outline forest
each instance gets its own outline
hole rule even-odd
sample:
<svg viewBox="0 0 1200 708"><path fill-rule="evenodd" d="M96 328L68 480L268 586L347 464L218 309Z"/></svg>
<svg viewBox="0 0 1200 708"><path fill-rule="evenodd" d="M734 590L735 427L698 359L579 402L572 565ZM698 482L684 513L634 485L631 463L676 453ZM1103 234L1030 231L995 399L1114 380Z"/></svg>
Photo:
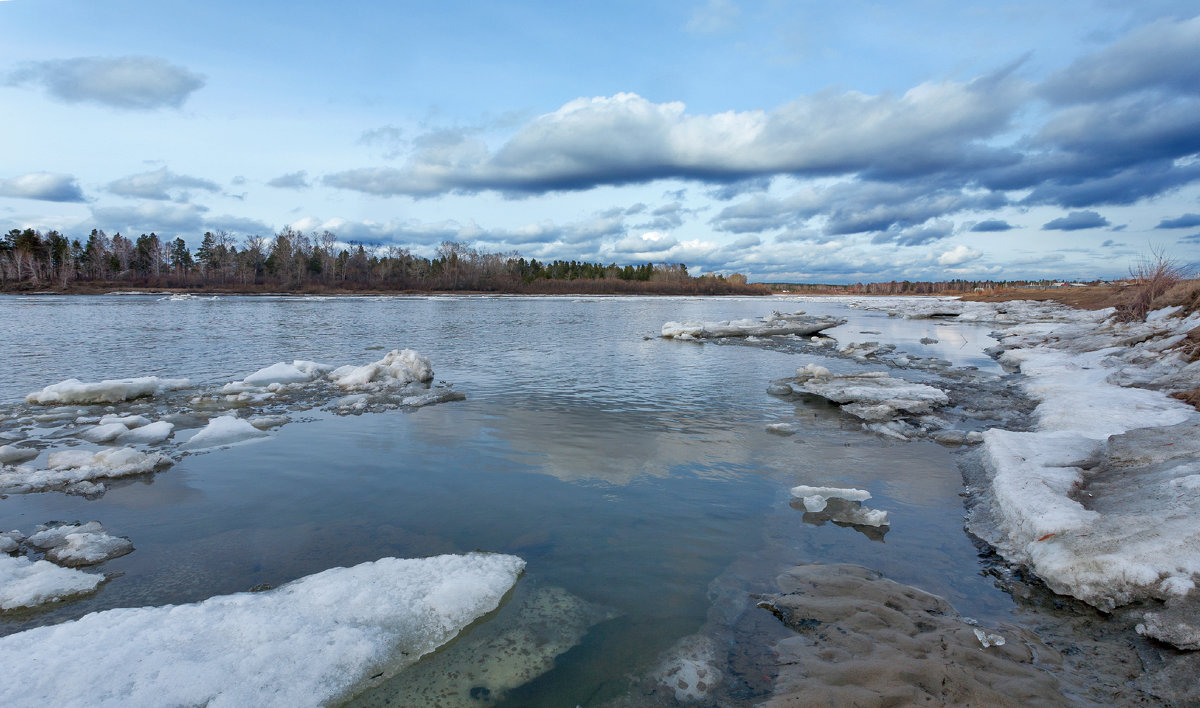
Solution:
<svg viewBox="0 0 1200 708"><path fill-rule="evenodd" d="M495 253L477 250L465 242L442 242L431 259L398 247L374 248L360 243L345 244L331 231L307 234L287 228L271 237L249 236L239 239L224 231L206 232L194 253L181 237L167 241L150 232L133 239L94 228L84 242L58 233L15 228L0 237L0 291L34 291L95 292L116 288L183 289L225 292L431 292L719 294L771 294L765 286L748 284L742 274L690 276L686 264L658 263L623 265L556 260L549 263L521 257L517 252Z"/></svg>

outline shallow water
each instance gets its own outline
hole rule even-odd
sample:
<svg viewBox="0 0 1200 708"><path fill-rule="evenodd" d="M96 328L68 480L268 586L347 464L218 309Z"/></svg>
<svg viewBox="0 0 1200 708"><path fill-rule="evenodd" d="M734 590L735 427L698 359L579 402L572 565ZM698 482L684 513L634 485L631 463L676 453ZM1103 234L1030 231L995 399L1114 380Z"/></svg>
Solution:
<svg viewBox="0 0 1200 708"><path fill-rule="evenodd" d="M278 361L309 359L340 365L378 360L382 350L410 347L431 358L438 380L450 382L468 399L414 410L347 416L308 410L263 441L189 456L150 478L110 483L108 493L95 501L51 492L0 499L0 528L28 531L47 520L101 520L111 532L132 538L137 551L99 567L119 575L90 598L0 620L1 634L109 608L193 601L376 558L484 550L517 553L529 562L523 585L560 588L610 613L544 675L511 697L512 705L596 705L627 690L629 677L652 670L660 653L703 626L711 609L710 585L717 579L748 591L766 591L775 572L798 562L853 562L948 598L961 613L987 622L1010 618L1013 602L982 574L976 547L964 531L960 473L947 449L928 442L894 443L865 432L830 406L783 401L765 394L766 385L811 361L844 370L848 362L744 343L702 344L657 339L663 322L758 317L777 309L850 317L830 334L842 342L878 340L917 354L994 371L987 327L901 319L847 308L842 302L749 298L541 298L505 297L369 298L224 297L214 300L165 301L153 296L57 297L0 297L0 335L9 374L0 382L0 403L14 416L25 393L73 376L85 381L144 375L187 376L200 387L219 385ZM890 511L892 526L882 538L830 523L814 525L789 504L788 488L797 484L861 487L875 495L869 505ZM771 422L797 422L802 432L786 438L765 431Z"/></svg>

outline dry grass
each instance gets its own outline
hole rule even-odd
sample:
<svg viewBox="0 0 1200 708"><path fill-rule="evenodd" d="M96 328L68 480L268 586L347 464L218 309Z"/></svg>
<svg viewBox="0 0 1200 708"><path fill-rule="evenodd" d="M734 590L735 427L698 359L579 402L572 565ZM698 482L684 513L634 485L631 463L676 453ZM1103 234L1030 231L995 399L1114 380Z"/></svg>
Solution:
<svg viewBox="0 0 1200 708"><path fill-rule="evenodd" d="M1094 310L1117 306L1128 299L1127 288L1107 286L1085 286L1081 287L1069 286L1060 288L1046 289L1002 288L967 294L961 298L966 301L999 302L1019 300L1052 301L1081 309Z"/></svg>
<svg viewBox="0 0 1200 708"><path fill-rule="evenodd" d="M1170 394L1172 397L1182 401L1200 410L1200 389L1191 389L1193 390L1181 391Z"/></svg>
<svg viewBox="0 0 1200 708"><path fill-rule="evenodd" d="M1130 270L1135 289L1131 301L1117 306L1117 316L1126 321L1144 320L1147 314L1160 305L1161 298L1171 291L1185 279L1185 268L1166 255L1161 249L1154 249L1149 256L1143 256Z"/></svg>

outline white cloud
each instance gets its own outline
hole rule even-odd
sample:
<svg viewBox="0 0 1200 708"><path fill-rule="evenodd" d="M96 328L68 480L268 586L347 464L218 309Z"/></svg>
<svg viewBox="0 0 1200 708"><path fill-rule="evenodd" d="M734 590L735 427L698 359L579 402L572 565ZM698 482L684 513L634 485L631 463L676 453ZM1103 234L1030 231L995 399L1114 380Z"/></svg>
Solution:
<svg viewBox="0 0 1200 708"><path fill-rule="evenodd" d="M956 266L980 258L983 254L960 243L952 249L944 252L939 255L937 259L937 263L942 266Z"/></svg>

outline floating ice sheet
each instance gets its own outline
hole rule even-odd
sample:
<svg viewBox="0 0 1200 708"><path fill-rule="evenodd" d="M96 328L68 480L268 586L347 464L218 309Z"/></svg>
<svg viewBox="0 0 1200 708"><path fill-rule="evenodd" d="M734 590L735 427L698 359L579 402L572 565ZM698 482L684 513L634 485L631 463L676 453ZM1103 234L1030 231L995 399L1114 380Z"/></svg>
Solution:
<svg viewBox="0 0 1200 708"><path fill-rule="evenodd" d="M69 379L59 383L47 386L40 391L31 393L26 396L26 402L40 404L58 404L71 403L92 404L120 402L137 398L156 395L164 392L188 387L190 383L188 379L165 379L152 376L146 377L110 380L93 383L85 383L75 379Z"/></svg>
<svg viewBox="0 0 1200 708"><path fill-rule="evenodd" d="M771 315L758 319L745 319L729 321L703 322L669 322L664 324L661 331L662 337L680 339L699 339L710 338L790 335L807 336L843 324L846 320L837 318L808 316L801 312L786 314L776 312Z"/></svg>
<svg viewBox="0 0 1200 708"><path fill-rule="evenodd" d="M205 705L211 708L250 706L318 706L342 697L373 675L388 675L446 643L478 617L496 608L523 570L524 561L511 555L473 554L406 560L387 558L348 568L336 568L305 577L271 591L220 596L194 604L109 610L57 625L41 627L0 638L0 664L39 667L15 680L0 683L0 704L7 706L108 706Z"/></svg>
<svg viewBox="0 0 1200 708"><path fill-rule="evenodd" d="M11 610L22 607L33 607L77 595L91 592L105 580L104 576L61 567L44 560L32 561L28 558L0 555L0 610ZM27 699L16 700L11 697L2 701L6 706L37 705ZM21 681L9 681L9 694L20 692ZM42 705L52 705L54 702L43 702Z"/></svg>
<svg viewBox="0 0 1200 708"><path fill-rule="evenodd" d="M168 456L159 453L143 452L130 448L111 448L103 450L68 450L51 453L48 458L48 469L39 469L29 466L3 467L0 471L0 490L7 492L30 492L65 487L69 489L70 485L108 478L116 478L148 473L173 463Z"/></svg>

